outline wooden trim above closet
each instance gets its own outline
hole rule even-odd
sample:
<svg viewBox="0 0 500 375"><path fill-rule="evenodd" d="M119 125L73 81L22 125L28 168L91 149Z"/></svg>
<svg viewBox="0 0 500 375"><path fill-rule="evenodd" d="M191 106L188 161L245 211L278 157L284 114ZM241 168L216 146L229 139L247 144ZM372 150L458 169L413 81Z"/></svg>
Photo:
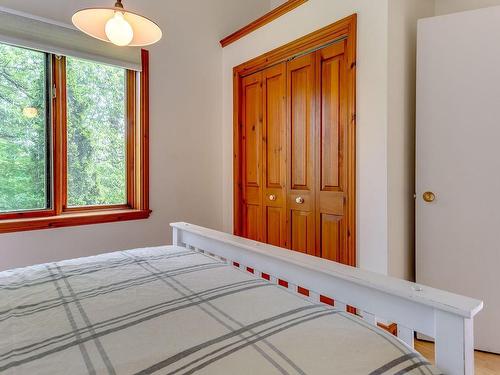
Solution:
<svg viewBox="0 0 500 375"><path fill-rule="evenodd" d="M354 55L350 56L353 64L355 64L356 42L357 15L354 14L343 19L314 32L303 37L237 66L233 68L234 77L249 75L266 68L272 65L280 63L296 57L297 55L320 48L341 39L348 39L351 46L350 51Z"/></svg>
<svg viewBox="0 0 500 375"><path fill-rule="evenodd" d="M263 16L254 21L226 37L220 41L221 46L224 47L242 38L248 34L271 22L276 19L289 12L308 1L309 0L289 0L280 6L267 13Z"/></svg>

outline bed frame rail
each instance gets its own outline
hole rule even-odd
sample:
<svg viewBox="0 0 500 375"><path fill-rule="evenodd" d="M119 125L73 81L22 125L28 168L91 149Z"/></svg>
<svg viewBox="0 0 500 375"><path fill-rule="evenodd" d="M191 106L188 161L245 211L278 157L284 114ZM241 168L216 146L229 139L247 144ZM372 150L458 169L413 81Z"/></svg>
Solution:
<svg viewBox="0 0 500 375"><path fill-rule="evenodd" d="M474 355L473 318L484 307L481 301L345 265L295 252L187 223L173 223L173 244L202 251L218 257L238 267L302 294L307 293L311 299L318 301L330 297L334 302L334 306L352 312L355 307L358 315L375 326L379 320L394 322L398 324L398 337L413 348L414 331L435 338L436 366L447 374L454 375L474 375Z"/></svg>

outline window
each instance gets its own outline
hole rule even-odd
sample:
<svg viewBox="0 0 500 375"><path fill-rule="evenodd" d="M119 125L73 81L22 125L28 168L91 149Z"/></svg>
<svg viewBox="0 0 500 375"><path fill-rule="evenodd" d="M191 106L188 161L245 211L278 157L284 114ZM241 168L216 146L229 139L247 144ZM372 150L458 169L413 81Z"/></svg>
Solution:
<svg viewBox="0 0 500 375"><path fill-rule="evenodd" d="M118 205L127 203L126 168L126 130L125 126L126 116L125 94L126 90L126 70L67 57L66 76L67 106L67 207L95 206L104 205Z"/></svg>
<svg viewBox="0 0 500 375"><path fill-rule="evenodd" d="M0 214L17 211L40 210L48 208L50 204L50 181L48 177L50 172L49 147L50 128L48 127L49 119L47 72L47 55L43 53L22 49L0 44Z"/></svg>
<svg viewBox="0 0 500 375"><path fill-rule="evenodd" d="M143 69L141 73L96 62L70 57L62 57L0 43L0 233L13 231L146 218L150 215L148 200L148 56L147 51L142 51Z"/></svg>

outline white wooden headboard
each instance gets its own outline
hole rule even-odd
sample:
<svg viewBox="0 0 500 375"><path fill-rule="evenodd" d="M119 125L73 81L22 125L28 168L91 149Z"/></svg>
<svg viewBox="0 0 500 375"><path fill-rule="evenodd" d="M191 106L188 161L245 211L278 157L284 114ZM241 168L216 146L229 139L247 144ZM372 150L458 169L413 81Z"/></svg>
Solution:
<svg viewBox="0 0 500 375"><path fill-rule="evenodd" d="M310 297L318 299L320 295L335 299L335 307L344 308L348 305L357 308L360 315L371 324L376 324L378 318L398 323L398 337L413 348L414 331L435 338L436 366L447 374L455 375L470 375L474 374L473 325L473 318L484 307L481 301L379 274L265 244L217 231L186 223L173 223L173 244L192 248L209 253L224 259L230 263L236 263L241 267L250 267L258 276L262 273L272 276L272 281L283 280L288 281L288 288L302 287L310 291Z"/></svg>

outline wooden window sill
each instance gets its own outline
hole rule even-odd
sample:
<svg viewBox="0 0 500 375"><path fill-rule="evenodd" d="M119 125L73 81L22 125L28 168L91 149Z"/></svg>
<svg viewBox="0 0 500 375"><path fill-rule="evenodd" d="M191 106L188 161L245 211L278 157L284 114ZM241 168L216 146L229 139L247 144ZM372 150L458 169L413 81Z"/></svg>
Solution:
<svg viewBox="0 0 500 375"><path fill-rule="evenodd" d="M5 233L56 228L74 226L125 221L148 219L152 211L150 210L122 209L117 210L105 210L81 212L72 212L66 213L56 216L4 220L0 221L0 233Z"/></svg>

